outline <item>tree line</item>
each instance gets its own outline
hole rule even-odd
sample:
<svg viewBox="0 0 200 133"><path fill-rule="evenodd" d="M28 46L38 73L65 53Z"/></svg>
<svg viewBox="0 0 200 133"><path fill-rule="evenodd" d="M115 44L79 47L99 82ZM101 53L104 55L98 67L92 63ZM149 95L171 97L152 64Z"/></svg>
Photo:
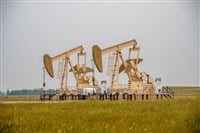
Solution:
<svg viewBox="0 0 200 133"><path fill-rule="evenodd" d="M41 88L37 88L39 89L27 89L13 90L9 90L8 88L6 95L38 95L46 93L47 94L56 94L56 90L52 89L44 90Z"/></svg>

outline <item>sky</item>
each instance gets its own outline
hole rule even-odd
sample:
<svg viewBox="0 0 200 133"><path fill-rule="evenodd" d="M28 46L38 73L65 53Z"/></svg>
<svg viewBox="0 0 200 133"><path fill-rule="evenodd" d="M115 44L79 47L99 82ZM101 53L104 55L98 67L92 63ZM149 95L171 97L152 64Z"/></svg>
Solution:
<svg viewBox="0 0 200 133"><path fill-rule="evenodd" d="M186 86L200 86L199 70L200 66L199 51L200 51L199 42L199 23L200 15L199 11L200 5L198 1L153 1L124 1L93 2L87 1L29 1L11 1L1 1L0 7L1 17L1 43L0 80L1 90L11 89L34 88L38 88L42 87L43 77L43 55L47 53L52 56L73 48L82 44L87 54L87 66L91 67L92 51L92 46L97 43L102 49L135 38L140 48L140 56L144 60L139 66L139 71L143 71L149 74L154 78L162 78L163 85ZM103 56L104 66L104 72L102 75L95 69L95 76L99 81L110 79L106 75L106 70L108 55ZM59 88L59 80L50 78L46 72L46 80L47 88ZM121 74L119 78L119 83L127 83L128 79L125 74ZM75 80L72 74L69 77L69 85L75 85ZM75 65L77 62L76 54L71 56L72 63ZM58 63L54 62L54 72L56 73ZM128 55L125 49L123 53L124 58Z"/></svg>

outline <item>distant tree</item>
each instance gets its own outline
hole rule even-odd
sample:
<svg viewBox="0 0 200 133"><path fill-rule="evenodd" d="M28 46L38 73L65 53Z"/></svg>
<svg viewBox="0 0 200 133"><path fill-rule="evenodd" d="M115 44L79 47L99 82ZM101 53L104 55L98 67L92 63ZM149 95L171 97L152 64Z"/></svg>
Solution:
<svg viewBox="0 0 200 133"><path fill-rule="evenodd" d="M9 95L10 93L9 89L8 88L6 94Z"/></svg>
<svg viewBox="0 0 200 133"><path fill-rule="evenodd" d="M1 90L0 92L0 96L4 96L5 95Z"/></svg>
<svg viewBox="0 0 200 133"><path fill-rule="evenodd" d="M7 95L39 95L43 93L43 89L41 88L35 88L33 89L27 89L13 90L7 90ZM54 94L56 93L56 90L52 89L50 89L45 91L47 92L45 93Z"/></svg>

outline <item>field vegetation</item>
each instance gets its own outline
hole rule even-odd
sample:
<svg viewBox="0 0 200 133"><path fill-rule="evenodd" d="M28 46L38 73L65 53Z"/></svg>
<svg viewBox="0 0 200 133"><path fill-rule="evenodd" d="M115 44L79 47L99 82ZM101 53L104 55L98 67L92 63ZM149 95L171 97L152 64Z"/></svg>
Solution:
<svg viewBox="0 0 200 133"><path fill-rule="evenodd" d="M162 132L167 133L173 132L188 133L193 132L200 133L200 99L199 92L198 88L188 92L188 89L180 90L182 94L186 93L190 93L190 95L181 96L180 93L175 93L175 99L168 100L164 99L156 99L129 101L124 100L114 101L102 101L93 99L84 101L79 100L55 101L35 103L25 103L7 104L0 101L0 133L8 132L21 133L35 132L40 133L47 132L51 133L86 132L119 132L117 133L126 132ZM4 96L1 100L6 100Z"/></svg>
<svg viewBox="0 0 200 133"><path fill-rule="evenodd" d="M160 100L138 101L93 101L90 100L86 101L74 101L62 103L36 103L0 104L0 132L68 132L182 132L200 132L200 99L180 99L178 100Z"/></svg>

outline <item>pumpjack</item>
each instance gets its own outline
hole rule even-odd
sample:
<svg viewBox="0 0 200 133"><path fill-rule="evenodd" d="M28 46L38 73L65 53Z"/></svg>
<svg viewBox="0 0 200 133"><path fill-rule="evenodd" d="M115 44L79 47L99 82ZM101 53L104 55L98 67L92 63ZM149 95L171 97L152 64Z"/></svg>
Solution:
<svg viewBox="0 0 200 133"><path fill-rule="evenodd" d="M150 75L145 72L140 72L138 69L138 64L140 64L143 60L143 59L139 57L140 51L140 47L137 47L137 43L135 39L128 41L120 43L121 44L114 45L110 47L102 49L97 45L93 45L92 50L92 54L95 66L101 74L103 71L103 58L102 56L106 54L115 53L115 58L113 66L113 71L111 83L110 88L110 93L115 93L121 91L124 93L132 93L136 94L147 93L153 93L154 91L154 84L153 79ZM115 75L122 73L123 71L127 74L128 78L128 81L127 86L125 89L121 90L114 83ZM123 56L122 50L126 48L128 48L129 52L128 53L128 59L125 59ZM137 54L136 58L133 58L131 57L132 53L130 52L137 52ZM117 66L117 65L119 61L121 61L121 65L119 66Z"/></svg>

